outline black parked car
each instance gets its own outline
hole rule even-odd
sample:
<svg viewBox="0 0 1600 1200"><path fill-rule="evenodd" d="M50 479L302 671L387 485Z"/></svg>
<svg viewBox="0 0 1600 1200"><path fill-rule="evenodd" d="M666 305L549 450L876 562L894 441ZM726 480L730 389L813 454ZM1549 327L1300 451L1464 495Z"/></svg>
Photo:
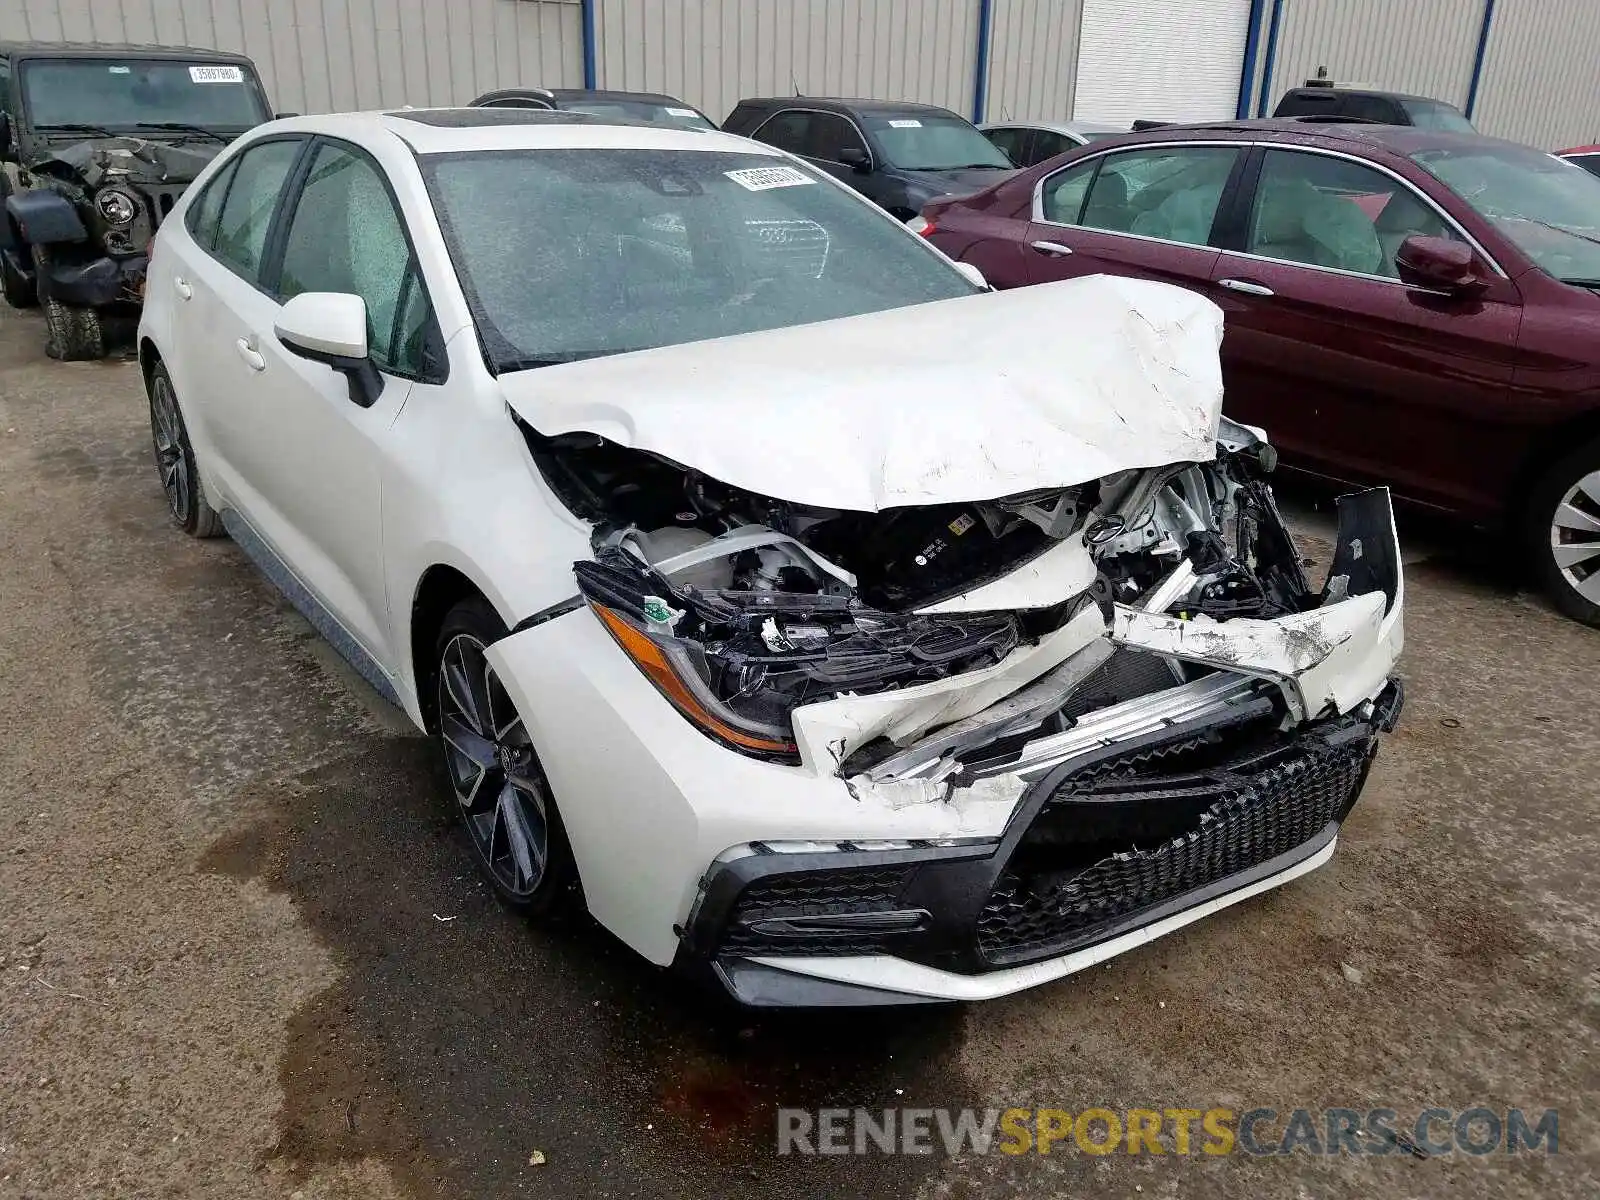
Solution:
<svg viewBox="0 0 1600 1200"><path fill-rule="evenodd" d="M179 47L54 43L0 43L0 190L5 218L0 224L0 283L7 303L19 308L44 303L47 321L47 354L58 359L93 359L103 355L102 313L117 306L136 306L142 298L150 239L187 186L233 138L273 116L253 63L242 55Z"/></svg>
<svg viewBox="0 0 1600 1200"><path fill-rule="evenodd" d="M1455 106L1441 100L1401 93L1332 84L1310 80L1306 86L1289 90L1279 102L1272 116L1336 122L1349 121L1396 125L1409 125L1440 131L1471 133L1476 131L1466 116Z"/></svg>
<svg viewBox="0 0 1600 1200"><path fill-rule="evenodd" d="M480 96L471 102L471 107L501 107L572 111L598 116L698 128L716 129L715 123L697 109L665 94L582 89L551 89L527 87L493 91Z"/></svg>
<svg viewBox="0 0 1600 1200"><path fill-rule="evenodd" d="M797 96L742 100L722 126L724 131L750 137L803 157L842 180L904 221L916 216L924 204L938 197L973 193L1013 173L1013 163L972 124L948 109L914 103L856 99L824 99Z"/></svg>

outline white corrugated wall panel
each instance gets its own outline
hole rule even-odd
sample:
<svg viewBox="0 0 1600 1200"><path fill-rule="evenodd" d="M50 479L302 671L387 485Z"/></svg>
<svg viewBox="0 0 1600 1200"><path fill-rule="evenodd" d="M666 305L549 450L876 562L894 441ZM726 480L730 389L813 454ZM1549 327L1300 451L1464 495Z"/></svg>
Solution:
<svg viewBox="0 0 1600 1200"><path fill-rule="evenodd" d="M1466 103L1485 0L1285 0L1268 109L1269 114L1285 92L1314 76L1319 66L1326 66L1331 79L1438 98L1462 107Z"/></svg>
<svg viewBox="0 0 1600 1200"><path fill-rule="evenodd" d="M989 66L985 114L986 120L1066 120L1073 112L1074 82L1078 58L1078 39L1084 0L993 0Z"/></svg>
<svg viewBox="0 0 1600 1200"><path fill-rule="evenodd" d="M522 85L582 86L582 28L580 0L0 0L0 31L10 39L169 43L241 51L255 59L273 103L281 110L308 112L397 106L465 103L485 90Z"/></svg>
<svg viewBox="0 0 1600 1200"><path fill-rule="evenodd" d="M1079 119L1129 123L1136 119L1202 120L1232 118L1236 112L1250 9L1249 0L1084 0L1076 77L1073 115Z"/></svg>
<svg viewBox="0 0 1600 1200"><path fill-rule="evenodd" d="M742 97L803 94L889 98L935 103L970 114L975 82L978 0L596 0L598 87L665 92L696 106L720 123Z"/></svg>
<svg viewBox="0 0 1600 1200"><path fill-rule="evenodd" d="M1594 0L1497 0L1473 121L1483 132L1550 149L1600 142L1600 4Z"/></svg>

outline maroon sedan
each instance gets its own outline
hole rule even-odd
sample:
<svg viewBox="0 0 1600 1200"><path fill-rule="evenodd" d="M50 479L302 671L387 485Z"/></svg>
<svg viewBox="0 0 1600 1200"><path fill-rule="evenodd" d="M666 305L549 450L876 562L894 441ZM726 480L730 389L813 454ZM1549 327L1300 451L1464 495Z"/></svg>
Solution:
<svg viewBox="0 0 1600 1200"><path fill-rule="evenodd" d="M1161 280L1204 292L1227 314L1222 350L1228 414L1269 430L1287 465L1346 485L1388 484L1405 500L1514 534L1557 605L1579 620L1600 626L1600 178L1544 153L1514 143L1412 127L1263 121L1163 129L1110 138L1048 161L973 196L931 203L923 211L923 231L951 257L977 266L1001 289L1104 272ZM1062 330L1062 354L1071 354L1071 330Z"/></svg>

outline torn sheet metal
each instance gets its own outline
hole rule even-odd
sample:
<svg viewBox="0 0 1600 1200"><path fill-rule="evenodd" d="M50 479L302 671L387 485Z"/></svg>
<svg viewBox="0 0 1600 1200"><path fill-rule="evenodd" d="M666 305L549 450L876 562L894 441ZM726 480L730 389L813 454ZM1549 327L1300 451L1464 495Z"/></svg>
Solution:
<svg viewBox="0 0 1600 1200"><path fill-rule="evenodd" d="M998 611L1015 611L1046 607L1082 593L1094 583L1098 570L1080 531L1061 541L1030 561L989 583L918 609L923 614L947 614Z"/></svg>
<svg viewBox="0 0 1600 1200"><path fill-rule="evenodd" d="M1099 276L954 299L836 320L598 358L504 375L498 382L515 413L544 436L586 431L699 470L726 484L796 503L864 512L899 506L986 500L1083 483L1130 469L1213 459L1223 392L1218 355L1223 319L1215 304L1187 290L1148 281ZM1073 353L1061 354L1060 338L1070 330Z"/></svg>
<svg viewBox="0 0 1600 1200"><path fill-rule="evenodd" d="M880 736L904 746L931 729L977 714L1050 671L1086 645L1104 636L1107 628L1098 608L1086 605L1073 619L1035 644L1019 647L999 663L987 668L918 685L870 695L848 695L794 709L792 716L795 738L804 766L819 774L832 773L854 751Z"/></svg>

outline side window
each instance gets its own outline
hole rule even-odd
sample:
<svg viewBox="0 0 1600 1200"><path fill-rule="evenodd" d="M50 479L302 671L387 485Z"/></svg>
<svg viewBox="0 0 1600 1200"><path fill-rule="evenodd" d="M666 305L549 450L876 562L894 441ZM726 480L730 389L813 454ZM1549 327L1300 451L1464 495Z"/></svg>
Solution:
<svg viewBox="0 0 1600 1200"><path fill-rule="evenodd" d="M357 294L367 303L369 352L380 368L399 374L418 374L421 369L422 332L427 322L427 300L419 282L402 223L376 165L364 157L330 142L319 146L288 226L277 290L283 300L308 291Z"/></svg>
<svg viewBox="0 0 1600 1200"><path fill-rule="evenodd" d="M0 58L0 113L10 113L10 102L11 68L9 59Z"/></svg>
<svg viewBox="0 0 1600 1200"><path fill-rule="evenodd" d="M753 139L795 154L806 154L810 121L810 113L787 111L771 117L751 135Z"/></svg>
<svg viewBox="0 0 1600 1200"><path fill-rule="evenodd" d="M1043 186L1041 199L1044 220L1060 224L1075 225L1080 223L1087 191L1101 160L1094 159L1087 162L1076 164L1049 177Z"/></svg>
<svg viewBox="0 0 1600 1200"><path fill-rule="evenodd" d="M1084 226L1108 231L1130 233L1194 245L1206 245L1221 197L1239 151L1229 147L1179 147L1127 151L1106 156L1089 192L1081 220Z"/></svg>
<svg viewBox="0 0 1600 1200"><path fill-rule="evenodd" d="M1345 97L1341 111L1341 115L1361 120L1392 124L1410 122L1398 105L1384 97L1361 95L1350 95Z"/></svg>
<svg viewBox="0 0 1600 1200"><path fill-rule="evenodd" d="M842 162L842 151L846 149L857 149L865 154L867 147L853 124L843 117L833 114L810 114L810 156L835 163Z"/></svg>
<svg viewBox="0 0 1600 1200"><path fill-rule="evenodd" d="M1439 213L1398 180L1362 164L1323 155L1273 150L1265 155L1247 233L1247 252L1298 263L1396 278L1394 257L1404 239L1413 234L1452 238L1458 236Z"/></svg>
<svg viewBox="0 0 1600 1200"><path fill-rule="evenodd" d="M1077 144L1058 133L1046 130L1038 130L1035 135L1029 165L1043 161L1076 148Z"/></svg>
<svg viewBox="0 0 1600 1200"><path fill-rule="evenodd" d="M1010 127L985 131L985 136L1015 164L1022 168L1031 164L1025 158L1029 130L1023 128Z"/></svg>
<svg viewBox="0 0 1600 1200"><path fill-rule="evenodd" d="M252 284L257 280L267 236L280 194L302 148L303 139L264 142L249 148L240 155L222 204L213 254Z"/></svg>
<svg viewBox="0 0 1600 1200"><path fill-rule="evenodd" d="M208 251L212 251L216 241L219 216L231 180L237 170L238 160L235 159L224 166L187 208L184 225L197 244Z"/></svg>

